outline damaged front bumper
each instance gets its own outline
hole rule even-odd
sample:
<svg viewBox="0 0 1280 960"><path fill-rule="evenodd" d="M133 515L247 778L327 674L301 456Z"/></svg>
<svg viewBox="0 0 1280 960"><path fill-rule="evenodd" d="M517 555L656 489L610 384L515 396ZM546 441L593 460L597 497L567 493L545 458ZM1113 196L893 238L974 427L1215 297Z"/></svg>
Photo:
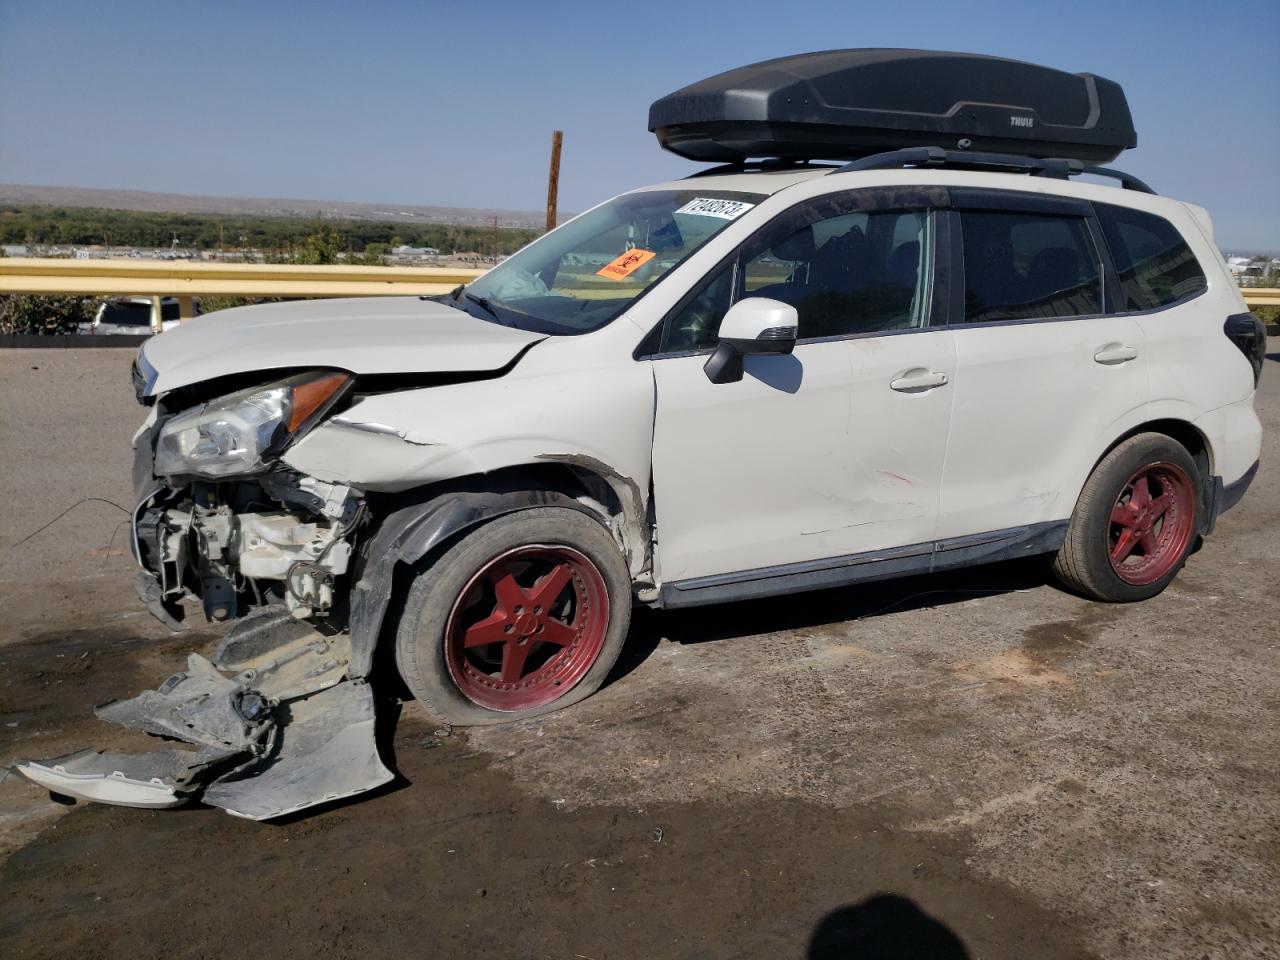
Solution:
<svg viewBox="0 0 1280 960"><path fill-rule="evenodd" d="M96 708L97 716L127 728L191 745L191 749L169 748L133 754L87 750L51 760L20 762L13 769L54 793L100 802L147 808L173 807L196 799L254 821L275 818L374 789L394 778L377 755L373 693L365 681L346 678L351 646L345 633L327 634L277 608L246 618L229 631L210 660L192 653L185 671L173 675L156 690Z"/></svg>
<svg viewBox="0 0 1280 960"><path fill-rule="evenodd" d="M325 482L291 469L277 459L214 479L157 475L155 450L165 424L174 415L162 397L134 438L132 549L140 568L136 582L139 598L170 629L181 630L185 600L198 600L208 621L234 621L210 659L192 653L185 668L153 690L96 708L99 718L150 736L151 751L128 753L85 750L53 759L19 762L12 768L54 793L100 802L150 808L172 807L197 799L251 820L271 819L375 789L394 777L377 755L374 697L368 682L368 651L354 651L345 623L349 582L355 577L355 545L369 519L363 492L346 484ZM210 399L192 394L178 400L178 414Z"/></svg>

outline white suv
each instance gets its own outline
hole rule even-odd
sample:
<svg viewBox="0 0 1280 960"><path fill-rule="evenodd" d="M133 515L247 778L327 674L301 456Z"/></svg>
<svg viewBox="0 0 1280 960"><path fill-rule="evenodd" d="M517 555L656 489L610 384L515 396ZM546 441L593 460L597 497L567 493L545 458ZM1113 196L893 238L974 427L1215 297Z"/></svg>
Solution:
<svg viewBox="0 0 1280 960"><path fill-rule="evenodd" d="M212 315L147 342L134 368L139 398L152 407L137 440L135 540L141 595L161 618L177 618L183 595L197 595L214 621L244 616L217 654L249 750L274 702L363 686L380 643L390 648L408 689L438 720L467 725L534 716L581 700L603 684L623 645L634 603L670 608L784 594L1045 553L1069 588L1103 601L1137 601L1162 591L1221 513L1241 498L1257 467L1261 427L1253 407L1265 340L1222 263L1205 210L1148 193L1136 179L1115 173L1128 188L1067 180L1079 168L1059 161L917 148L877 154L837 168L782 162L732 168L629 192L578 216L447 298L340 300L264 305ZM289 805L259 806L215 783L204 799L248 816L275 815ZM285 648L312 666L278 690L269 677ZM354 698L326 707L357 724L372 714Z"/></svg>
<svg viewBox="0 0 1280 960"><path fill-rule="evenodd" d="M1011 174L943 169L791 170L706 176L637 190L605 203L549 234L444 301L376 299L279 304L231 311L151 340L140 354L144 398L160 397L138 442L144 504L139 520L140 555L164 598L199 586L213 618L233 617L257 589L278 592L297 616L325 615L348 597L357 658L367 665L400 573L408 594L395 626L397 659L409 688L441 719L462 723L524 716L578 700L601 685L624 641L632 600L669 608L791 592L1055 551L1057 572L1071 587L1102 600L1137 600L1159 592L1254 475L1261 441L1253 403L1263 341L1212 243L1204 210L1141 192Z"/></svg>

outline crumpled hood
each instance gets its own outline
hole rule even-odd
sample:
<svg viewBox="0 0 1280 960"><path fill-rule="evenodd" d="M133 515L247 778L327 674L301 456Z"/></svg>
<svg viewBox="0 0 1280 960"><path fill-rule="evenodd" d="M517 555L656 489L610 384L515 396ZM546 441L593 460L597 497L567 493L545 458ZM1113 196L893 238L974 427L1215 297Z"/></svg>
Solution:
<svg viewBox="0 0 1280 960"><path fill-rule="evenodd" d="M545 334L523 331L482 320L444 304L412 297L377 297L283 302L219 311L187 322L144 343L137 364L146 383L145 395L156 395L183 386L235 373L286 368L323 367L343 369L357 374L489 372L506 366L526 347L546 338Z"/></svg>

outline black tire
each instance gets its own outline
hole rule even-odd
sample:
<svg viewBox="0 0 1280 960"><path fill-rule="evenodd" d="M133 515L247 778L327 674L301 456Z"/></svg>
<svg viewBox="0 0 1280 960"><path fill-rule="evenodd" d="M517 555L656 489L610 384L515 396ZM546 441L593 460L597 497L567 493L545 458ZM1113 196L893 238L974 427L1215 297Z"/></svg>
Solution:
<svg viewBox="0 0 1280 960"><path fill-rule="evenodd" d="M1201 521L1201 473L1191 454L1180 444L1164 434L1142 433L1121 442L1099 462L1085 484L1072 515L1065 542L1052 562L1055 575L1068 587L1091 598L1107 602L1132 602L1147 599L1163 591L1184 565L1195 544ZM1131 582L1119 575L1110 555L1116 546L1112 510L1129 506L1120 500L1131 490L1130 481L1146 470L1166 475L1169 488L1175 491L1176 517L1160 521L1171 524L1170 539L1162 555L1152 550L1150 568L1139 579L1150 578L1148 582ZM1189 483L1190 490L1180 490L1179 470Z"/></svg>
<svg viewBox="0 0 1280 960"><path fill-rule="evenodd" d="M626 638L631 612L631 583L627 565L616 542L602 524L577 509L556 507L539 507L500 516L473 530L421 569L409 589L397 629L395 652L400 674L412 694L435 719L452 725L469 726L507 722L542 715L581 701L600 688L618 658ZM608 600L608 615L601 646L589 668L551 702L525 709L505 710L479 704L464 692L451 671L451 655L445 632L452 614L470 585L497 558L534 544L569 550L588 561L598 573Z"/></svg>

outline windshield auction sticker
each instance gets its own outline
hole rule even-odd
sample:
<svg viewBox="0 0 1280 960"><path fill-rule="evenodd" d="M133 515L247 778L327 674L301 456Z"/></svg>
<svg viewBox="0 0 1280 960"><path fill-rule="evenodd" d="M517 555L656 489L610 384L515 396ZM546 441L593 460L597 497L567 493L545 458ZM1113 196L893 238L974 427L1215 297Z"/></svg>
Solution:
<svg viewBox="0 0 1280 960"><path fill-rule="evenodd" d="M639 248L634 248L625 252L597 271L597 275L614 280L622 280L626 278L656 256L655 252Z"/></svg>
<svg viewBox="0 0 1280 960"><path fill-rule="evenodd" d="M710 198L694 198L674 213L714 217L729 220L735 219L753 207L755 204L740 201Z"/></svg>

